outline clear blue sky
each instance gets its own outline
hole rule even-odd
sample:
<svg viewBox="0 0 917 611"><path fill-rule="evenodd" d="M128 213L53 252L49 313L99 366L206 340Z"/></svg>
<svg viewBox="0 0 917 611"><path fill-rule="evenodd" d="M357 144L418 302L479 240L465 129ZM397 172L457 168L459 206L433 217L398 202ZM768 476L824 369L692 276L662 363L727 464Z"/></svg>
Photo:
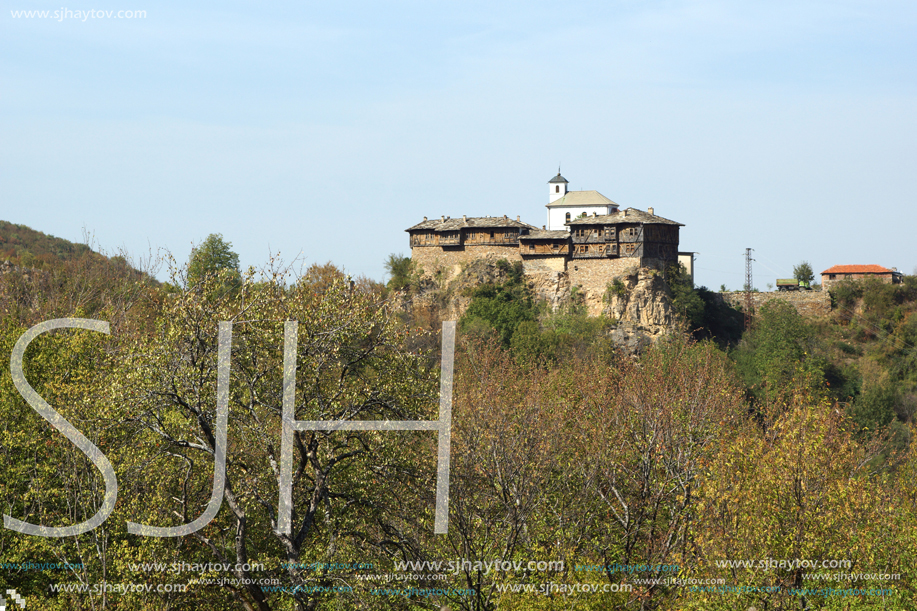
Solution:
<svg viewBox="0 0 917 611"><path fill-rule="evenodd" d="M917 198L917 4L912 1L775 1L764 3L701 1L549 2L161 2L102 0L65 6L75 10L146 11L146 18L14 18L13 11L62 9L48 0L0 0L0 218L79 242L86 228L108 251L123 247L137 255L162 246L184 262L193 244L216 231L232 242L244 266L265 264L271 250L307 263L332 261L352 273L383 278L383 261L390 252L410 253L404 230L426 216L508 214L540 226L545 222L546 184L560 164L573 189L596 189L615 201L683 222L681 249L699 251L697 282L712 287L742 285L744 248L755 248L755 285L761 289L805 258L818 272L834 264L876 263L912 273L917 263L914 235Z"/></svg>

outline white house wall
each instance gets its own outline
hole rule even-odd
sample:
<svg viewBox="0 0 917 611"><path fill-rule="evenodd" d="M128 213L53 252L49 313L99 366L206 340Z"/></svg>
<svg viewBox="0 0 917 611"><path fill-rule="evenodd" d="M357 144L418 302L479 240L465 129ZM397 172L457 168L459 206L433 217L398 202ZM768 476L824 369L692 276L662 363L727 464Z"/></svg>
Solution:
<svg viewBox="0 0 917 611"><path fill-rule="evenodd" d="M593 212L599 215L604 215L609 214L609 208L606 204L601 206L569 207L548 208L548 230L559 230L564 229L569 231L569 228L565 226L566 218L566 214L570 213L570 219L574 220L584 213L588 216L592 216Z"/></svg>

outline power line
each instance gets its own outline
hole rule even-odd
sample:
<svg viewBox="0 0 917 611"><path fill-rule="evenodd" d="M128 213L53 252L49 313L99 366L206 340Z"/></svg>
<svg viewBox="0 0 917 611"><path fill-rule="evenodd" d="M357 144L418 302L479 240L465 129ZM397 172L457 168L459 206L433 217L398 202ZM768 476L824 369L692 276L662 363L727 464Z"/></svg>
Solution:
<svg viewBox="0 0 917 611"><path fill-rule="evenodd" d="M852 308L838 304L838 307L850 313L851 317L856 318L862 324L871 328L881 342L891 339L894 346L900 341L902 344L902 348L907 347L913 349L917 348L914 344L912 344L903 338L893 335L894 332L888 332L873 324L869 320L858 314Z"/></svg>

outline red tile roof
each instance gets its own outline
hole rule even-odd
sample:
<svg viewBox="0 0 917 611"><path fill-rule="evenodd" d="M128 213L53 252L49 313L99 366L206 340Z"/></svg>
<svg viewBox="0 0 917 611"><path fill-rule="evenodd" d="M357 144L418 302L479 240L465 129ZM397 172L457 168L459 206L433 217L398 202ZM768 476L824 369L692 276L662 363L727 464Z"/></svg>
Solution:
<svg viewBox="0 0 917 611"><path fill-rule="evenodd" d="M893 273L893 270L888 269L878 265L872 264L868 265L836 265L820 273L823 275L826 274L880 274Z"/></svg>

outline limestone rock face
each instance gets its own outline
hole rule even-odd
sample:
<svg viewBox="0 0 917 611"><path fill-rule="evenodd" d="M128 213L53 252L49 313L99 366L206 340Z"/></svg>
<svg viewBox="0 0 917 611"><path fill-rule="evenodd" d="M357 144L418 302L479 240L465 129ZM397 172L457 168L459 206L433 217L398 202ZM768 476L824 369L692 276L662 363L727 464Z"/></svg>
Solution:
<svg viewBox="0 0 917 611"><path fill-rule="evenodd" d="M615 346L623 353L629 355L639 355L651 346L655 339L662 336L653 336L647 333L637 324L630 322L621 322L611 331L610 336Z"/></svg>
<svg viewBox="0 0 917 611"><path fill-rule="evenodd" d="M546 301L553 310L563 309L575 300L593 315L603 314L618 321L610 336L625 353L638 354L664 336L679 331L679 320L673 308L669 291L661 273L648 268L631 268L618 277L620 283L618 291L610 290L606 299L595 290L587 291L572 284L569 272L543 269L525 271L525 280L535 299ZM402 308L413 311L415 316L427 320L457 320L463 315L470 302L473 289L485 283L500 284L509 278L505 264L498 264L496 259L482 258L464 265L458 270L449 269L439 273L425 274L418 283L412 297L403 299Z"/></svg>
<svg viewBox="0 0 917 611"><path fill-rule="evenodd" d="M540 271L536 273L526 273L526 279L536 301L547 301L552 311L556 311L569 303L571 298L571 287L568 273L561 271Z"/></svg>
<svg viewBox="0 0 917 611"><path fill-rule="evenodd" d="M458 320L463 315L471 300L471 294L474 288L487 283L499 284L507 280L509 276L502 265L498 265L496 257L485 257L471 262L466 265L436 273L425 273L417 283L415 293L410 297L403 298L400 308L413 311L417 315L434 320Z"/></svg>
<svg viewBox="0 0 917 611"><path fill-rule="evenodd" d="M613 290L609 292L609 302L603 312L608 316L616 319L622 323L629 323L638 327L651 336L658 336L667 334L677 327L677 318L673 308L668 288L661 274L654 270L639 268L635 273L619 278L623 288L618 294Z"/></svg>

